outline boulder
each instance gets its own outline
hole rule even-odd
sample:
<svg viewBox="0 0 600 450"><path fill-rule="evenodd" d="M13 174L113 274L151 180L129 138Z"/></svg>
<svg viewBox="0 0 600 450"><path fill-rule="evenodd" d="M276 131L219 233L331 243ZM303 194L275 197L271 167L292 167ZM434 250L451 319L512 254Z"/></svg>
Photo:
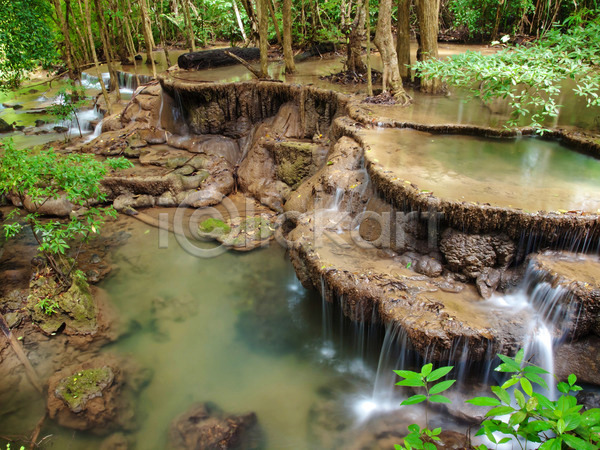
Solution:
<svg viewBox="0 0 600 450"><path fill-rule="evenodd" d="M6 122L4 119L0 118L0 133L6 133L14 131L13 125Z"/></svg>
<svg viewBox="0 0 600 450"><path fill-rule="evenodd" d="M178 68L190 70L199 70L216 67L239 64L237 60L225 54L225 50L247 61L257 60L260 56L260 52L258 48L247 48L231 47L229 48L208 50L197 52L184 53L178 57Z"/></svg>
<svg viewBox="0 0 600 450"><path fill-rule="evenodd" d="M136 395L148 382L151 376L150 372L142 370L129 360L122 360L110 355L105 355L88 360L82 364L67 367L54 374L48 382L47 409L49 417L63 427L105 435L118 430L131 431L137 427L134 403Z"/></svg>
<svg viewBox="0 0 600 450"><path fill-rule="evenodd" d="M173 420L170 426L168 436L168 448L174 450L193 450L226 449L234 448L239 449L252 449L261 447L257 435L257 418L254 412L238 415L228 415L224 413L215 405L211 403L198 403Z"/></svg>
<svg viewBox="0 0 600 450"><path fill-rule="evenodd" d="M503 234L468 234L449 228L442 233L440 244L440 249L452 271L461 273L474 280L483 272L484 268L507 268L514 258L516 247L512 240Z"/></svg>

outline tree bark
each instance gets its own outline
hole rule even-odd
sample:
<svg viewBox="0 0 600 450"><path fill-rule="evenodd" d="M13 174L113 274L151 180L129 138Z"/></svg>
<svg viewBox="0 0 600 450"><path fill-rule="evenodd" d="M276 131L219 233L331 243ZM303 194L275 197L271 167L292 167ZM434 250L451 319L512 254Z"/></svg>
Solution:
<svg viewBox="0 0 600 450"><path fill-rule="evenodd" d="M196 52L195 39L195 34L194 34L188 0L182 0L182 5L184 13L184 18L188 37L189 47L191 52Z"/></svg>
<svg viewBox="0 0 600 450"><path fill-rule="evenodd" d="M113 55L107 28L104 18L104 12L102 7L101 0L94 0L97 13L97 19L99 30L105 51L110 78L110 90L115 92L117 102L121 100L118 77L114 66Z"/></svg>
<svg viewBox="0 0 600 450"><path fill-rule="evenodd" d="M380 53L383 64L382 86L384 92L388 90L395 97L396 101L402 105L407 105L411 103L412 99L405 91L403 87L398 65L398 60L393 39L391 27L392 5L392 0L381 0L379 10L375 37L374 42Z"/></svg>
<svg viewBox="0 0 600 450"><path fill-rule="evenodd" d="M367 96L373 96L372 83L372 75L370 53L371 55L371 24L370 20L366 20L366 34L367 38L366 51L366 56L367 78ZM365 0L365 14L366 18L369 18L369 0Z"/></svg>
<svg viewBox="0 0 600 450"><path fill-rule="evenodd" d="M266 0L257 0L257 12L259 23L259 38L260 60L260 68L262 77L268 77L268 21Z"/></svg>
<svg viewBox="0 0 600 450"><path fill-rule="evenodd" d="M241 0L242 5L246 12L250 21L251 29L251 38L255 45L259 43L260 40L259 35L259 22L257 16L252 6L252 3L248 0Z"/></svg>
<svg viewBox="0 0 600 450"><path fill-rule="evenodd" d="M408 81L411 77L410 67L406 67L411 64L410 43L410 10L411 0L398 0L397 25L397 37L396 46L400 75L403 81Z"/></svg>
<svg viewBox="0 0 600 450"><path fill-rule="evenodd" d="M146 8L145 0L140 0L140 9L142 17L142 27L145 41L146 45L146 51L147 57L146 64L151 64L152 68L153 76L156 77L156 71L155 62L152 54L153 48L151 36L151 30L148 23L149 19L148 14Z"/></svg>
<svg viewBox="0 0 600 450"><path fill-rule="evenodd" d="M164 28L163 20L159 17L157 19L157 23L159 30L160 37L161 43L165 57L166 65L167 63L167 68L171 67L171 63L169 54L166 42L166 38Z"/></svg>
<svg viewBox="0 0 600 450"><path fill-rule="evenodd" d="M247 43L247 36L245 32L239 9L237 5L237 0L232 0L232 5L233 3L234 10L236 17L237 22L242 36L245 44Z"/></svg>
<svg viewBox="0 0 600 450"><path fill-rule="evenodd" d="M291 25L292 21L291 12L292 0L283 0L282 12L283 18L283 49L285 65L285 73L294 73L296 69L293 55L292 42L292 29Z"/></svg>
<svg viewBox="0 0 600 450"><path fill-rule="evenodd" d="M364 0L357 0L356 7L356 13L349 32L348 39L346 70L357 73L366 73L366 66L362 59L362 42L365 36L365 27L366 17L364 5Z"/></svg>
<svg viewBox="0 0 600 450"><path fill-rule="evenodd" d="M417 13L420 35L419 48L419 60L438 59L438 45L437 41L439 29L439 0L417 0ZM436 78L420 79L420 91L428 93L440 93L444 91L444 86L440 79Z"/></svg>
<svg viewBox="0 0 600 450"><path fill-rule="evenodd" d="M273 0L265 0L269 9L270 13L273 23L276 35L276 37L277 41L280 46L283 46L282 36L281 35L278 24L273 3Z"/></svg>
<svg viewBox="0 0 600 450"><path fill-rule="evenodd" d="M70 37L69 35L68 22L66 21L61 8L60 0L53 0L53 2L58 21L61 28L61 32L64 38L64 52L65 60L67 67L70 79L75 79L75 71L72 59L72 47ZM69 0L67 0L67 11L68 7Z"/></svg>
<svg viewBox="0 0 600 450"><path fill-rule="evenodd" d="M108 114L111 115L112 111L110 100L105 85L103 81L101 72L99 67L99 63L96 52L95 47L91 24L91 13L88 0L83 0L85 9L86 25L92 53L96 70L101 88L103 96L105 100Z"/></svg>

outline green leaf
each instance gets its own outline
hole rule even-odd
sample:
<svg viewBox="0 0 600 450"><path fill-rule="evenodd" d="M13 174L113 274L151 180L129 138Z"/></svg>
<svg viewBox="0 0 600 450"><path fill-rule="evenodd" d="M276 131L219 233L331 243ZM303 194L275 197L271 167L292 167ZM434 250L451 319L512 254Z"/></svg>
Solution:
<svg viewBox="0 0 600 450"><path fill-rule="evenodd" d="M511 401L509 393L505 390L498 386L492 386L491 389L494 394L504 403L509 405Z"/></svg>
<svg viewBox="0 0 600 450"><path fill-rule="evenodd" d="M432 394L437 394L442 392L446 390L452 386L455 382L455 380L446 380L436 384L429 389L429 393Z"/></svg>
<svg viewBox="0 0 600 450"><path fill-rule="evenodd" d="M501 402L497 399L489 397L481 396L483 397L476 397L472 399L468 400L466 400L466 403L469 403L478 406L496 406L501 405Z"/></svg>
<svg viewBox="0 0 600 450"><path fill-rule="evenodd" d="M425 365L424 365L421 370L421 377L425 377L431 373L433 366L434 365L430 363Z"/></svg>
<svg viewBox="0 0 600 450"><path fill-rule="evenodd" d="M511 378L505 382L500 388L505 390L515 385L519 382L519 379L517 378Z"/></svg>
<svg viewBox="0 0 600 450"><path fill-rule="evenodd" d="M401 402L401 405L411 405L419 403L424 401L428 398L426 396L421 394L417 394L410 397Z"/></svg>
<svg viewBox="0 0 600 450"><path fill-rule="evenodd" d="M494 408L487 412L486 417L500 416L504 415L509 414L515 411L515 409L509 406L499 406L495 408Z"/></svg>
<svg viewBox="0 0 600 450"><path fill-rule="evenodd" d="M537 384L543 388L547 390L548 386L546 382L543 378L538 375L534 373L525 373L524 376L532 382L536 383Z"/></svg>
<svg viewBox="0 0 600 450"><path fill-rule="evenodd" d="M406 370L394 370L394 372L398 375L403 378L419 378L419 380L421 376L420 373L415 372Z"/></svg>
<svg viewBox="0 0 600 450"><path fill-rule="evenodd" d="M450 399L447 397L446 396L437 394L438 395L433 395L429 397L429 401L430 401L433 403L452 403Z"/></svg>
<svg viewBox="0 0 600 450"><path fill-rule="evenodd" d="M564 442L570 447L574 449L581 450L585 450L589 449L590 450L597 449L597 447L591 444L576 436L568 434L563 434L562 437Z"/></svg>
<svg viewBox="0 0 600 450"><path fill-rule="evenodd" d="M400 386L419 387L423 387L426 385L424 381L421 380L421 378L417 379L411 378L407 378L396 383L396 385Z"/></svg>
<svg viewBox="0 0 600 450"><path fill-rule="evenodd" d="M522 392L517 389L514 390L514 395L516 400L519 407L520 408L524 408L526 403L525 397L524 396Z"/></svg>
<svg viewBox="0 0 600 450"><path fill-rule="evenodd" d="M570 386L573 386L577 380L577 378L575 374L570 374L568 377L568 382Z"/></svg>
<svg viewBox="0 0 600 450"><path fill-rule="evenodd" d="M576 413L574 414L569 414L564 417L565 427L565 431L570 431L574 430L581 424L582 420L580 415Z"/></svg>
<svg viewBox="0 0 600 450"><path fill-rule="evenodd" d="M526 419L527 415L524 411L518 411L514 413L513 413L509 419L509 426L514 426L521 423L522 422Z"/></svg>
<svg viewBox="0 0 600 450"><path fill-rule="evenodd" d="M521 378L520 381L521 386L523 390L528 396L532 396L533 392L532 386L530 381L526 378Z"/></svg>
<svg viewBox="0 0 600 450"><path fill-rule="evenodd" d="M437 380L443 377L449 373L453 368L453 366L444 366L446 367L441 367L435 370L428 375L427 375L426 379L428 382L432 382Z"/></svg>

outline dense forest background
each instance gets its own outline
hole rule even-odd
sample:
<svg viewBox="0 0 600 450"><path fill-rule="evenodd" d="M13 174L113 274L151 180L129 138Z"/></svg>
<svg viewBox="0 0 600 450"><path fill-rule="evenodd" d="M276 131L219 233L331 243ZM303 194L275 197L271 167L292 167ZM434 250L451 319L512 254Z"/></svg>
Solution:
<svg viewBox="0 0 600 450"><path fill-rule="evenodd" d="M149 49L179 46L194 50L218 41L227 41L235 45L258 45L261 9L266 5L267 37L270 44L283 45L283 29L290 28L292 47L298 48L310 43L327 41L346 42L357 28L363 26L364 0L165 0L158 1L105 0L0 0L0 71L2 84L11 88L18 84L25 72L40 65L55 70L69 70L76 73L94 62L94 49L100 61L115 60L129 64L135 55ZM411 5L411 0L399 0L390 5L393 31L407 19L412 38L419 37L417 6L428 4L438 12L440 38L470 42L489 42L503 35L540 37L556 22L562 22L575 13L597 9L597 0L567 1L561 0L417 0ZM371 0L368 12L370 28L373 32L377 24L381 0Z"/></svg>

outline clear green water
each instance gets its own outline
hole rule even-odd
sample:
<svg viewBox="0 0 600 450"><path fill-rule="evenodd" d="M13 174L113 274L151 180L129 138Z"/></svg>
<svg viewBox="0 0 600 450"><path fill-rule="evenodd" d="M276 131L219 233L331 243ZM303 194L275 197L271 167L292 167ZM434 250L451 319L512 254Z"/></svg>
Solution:
<svg viewBox="0 0 600 450"><path fill-rule="evenodd" d="M133 220L127 230L132 235L127 243L114 254L115 269L113 275L102 283L128 332L116 342L104 348L104 352L122 355L153 371L153 377L138 399L139 430L131 435L138 449L165 449L169 423L196 402L212 401L228 413L256 412L264 437L264 448L273 449L287 448L305 449L322 447L309 439L310 409L323 402L322 391L341 390L339 402L351 401L359 393L371 395L379 352L374 350L368 363L355 353L351 357L323 356L322 306L319 295L302 288L283 249L276 244L245 254L228 252L211 259L197 258L184 251L170 234L168 248L158 248L158 231ZM88 434L48 426L43 434L54 434L49 440L55 448L85 449L99 447L101 440ZM334 329L333 334L340 342L344 339ZM358 337L347 334L349 344Z"/></svg>
<svg viewBox="0 0 600 450"><path fill-rule="evenodd" d="M370 155L398 178L416 184L420 190L432 191L435 196L454 200L487 203L498 206L509 206L531 211L582 210L596 212L600 207L600 160L572 151L555 141L549 141L536 138L506 139L488 139L468 136L436 135L405 129L380 129L364 132L371 150Z"/></svg>

